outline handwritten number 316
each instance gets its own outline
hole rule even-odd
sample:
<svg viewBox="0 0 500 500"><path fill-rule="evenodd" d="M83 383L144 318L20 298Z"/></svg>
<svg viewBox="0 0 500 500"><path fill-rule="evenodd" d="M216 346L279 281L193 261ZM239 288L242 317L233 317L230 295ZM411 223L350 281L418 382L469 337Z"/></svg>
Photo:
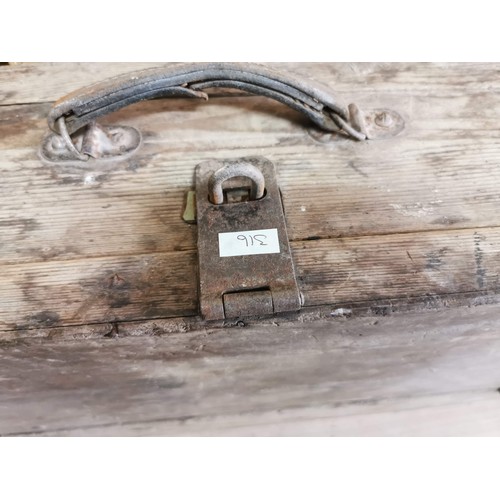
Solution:
<svg viewBox="0 0 500 500"><path fill-rule="evenodd" d="M241 241L245 241L246 247L251 246L257 245L258 244L254 242L258 242L259 246L266 246L268 245L261 240L267 238L267 235L257 234L253 236L237 235L237 239Z"/></svg>

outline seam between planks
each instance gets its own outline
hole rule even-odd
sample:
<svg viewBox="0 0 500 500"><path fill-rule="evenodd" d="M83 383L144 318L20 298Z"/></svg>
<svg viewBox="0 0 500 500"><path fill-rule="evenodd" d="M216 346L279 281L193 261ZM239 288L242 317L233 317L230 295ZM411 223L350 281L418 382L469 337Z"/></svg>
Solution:
<svg viewBox="0 0 500 500"><path fill-rule="evenodd" d="M500 297L495 290L481 290L473 289L465 291L436 294L412 295L396 296L380 299L331 303L327 302L304 306L294 314L319 312L326 307L332 310L345 307L381 309L388 306L396 306L396 311L390 311L387 316L398 313L397 306L394 302L413 300L403 312L410 312L421 308L423 300L441 300L449 298L462 298L467 302L471 302L480 298L492 298L495 303L500 301ZM212 324L201 319L198 312L194 312L180 316L162 316L151 318L109 321L59 325L47 328L40 327L0 330L0 335L9 333L55 331L63 333L67 329L89 327L131 325L140 326L166 320L184 322L195 319L194 328L182 333L193 332L200 328L224 329L233 327L236 321L226 320L221 320ZM11 340L0 340L0 345L18 341L18 340L41 339L51 340L52 335L45 337L38 335L24 336ZM462 306L462 304L445 307L441 303L441 308L436 305L427 307L425 311L438 310L443 308L452 309ZM289 319L285 315L295 313L286 313L282 318L275 316L255 320L255 323L264 322L270 318L279 319L283 322ZM307 320L311 322L332 317L331 315L320 316ZM83 333L80 338L76 332L76 339L66 339L67 341L82 340L88 335ZM89 339L96 339L103 338L106 334L101 335L97 334ZM135 335L125 335L120 334L119 338L134 337ZM159 333L159 336L167 336L169 332ZM353 314L357 317L366 316L366 314ZM369 316L377 317L377 313L373 313ZM294 317L288 321L295 321ZM145 334L138 337L151 335Z"/></svg>

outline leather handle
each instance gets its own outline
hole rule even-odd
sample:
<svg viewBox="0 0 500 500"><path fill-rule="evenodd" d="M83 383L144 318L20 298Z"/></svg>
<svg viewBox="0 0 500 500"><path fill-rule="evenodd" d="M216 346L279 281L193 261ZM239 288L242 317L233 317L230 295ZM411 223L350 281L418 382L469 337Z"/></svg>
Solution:
<svg viewBox="0 0 500 500"><path fill-rule="evenodd" d="M74 92L58 100L49 113L48 122L51 130L58 132L56 123L59 118L65 117L67 129L70 135L97 118L136 102L152 98L185 96L209 98L202 90L211 87L236 88L253 94L266 96L281 102L303 113L322 129L329 131L343 130L351 135L342 125L342 121L349 125L349 112L343 101L328 88L320 84L286 73L272 70L263 65L244 63L202 63L198 64L178 64L138 71L108 79ZM358 139L364 139L362 132L354 130L353 136Z"/></svg>
<svg viewBox="0 0 500 500"><path fill-rule="evenodd" d="M51 130L64 139L70 155L79 159L89 158L71 144L69 136L89 124L95 127L94 121L98 118L129 105L143 100L168 97L194 97L208 99L204 89L216 87L235 88L252 94L265 96L281 102L302 113L323 130L331 132L342 132L348 136L358 140L367 139L366 131L359 119L360 113L353 113L352 104L348 108L340 98L328 87L288 73L276 71L260 64L240 63L193 63L191 64L176 64L134 72L108 79L76 91L58 100L49 112L48 123Z"/></svg>

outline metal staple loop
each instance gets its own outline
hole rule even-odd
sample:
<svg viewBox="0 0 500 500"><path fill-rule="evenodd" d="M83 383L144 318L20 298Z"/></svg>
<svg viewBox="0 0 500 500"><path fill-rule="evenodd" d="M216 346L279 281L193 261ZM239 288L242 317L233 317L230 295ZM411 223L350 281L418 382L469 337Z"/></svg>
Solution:
<svg viewBox="0 0 500 500"><path fill-rule="evenodd" d="M363 141L368 139L367 135L358 131L350 124L337 114L332 112L330 115L332 119L339 128L351 137L359 141Z"/></svg>
<svg viewBox="0 0 500 500"><path fill-rule="evenodd" d="M245 177L251 180L252 186L250 196L250 200L257 200L263 197L265 192L265 180L261 171L255 166L247 162L230 163L220 168L213 173L209 179L208 186L211 203L218 205L224 203L223 183L233 177Z"/></svg>
<svg viewBox="0 0 500 500"><path fill-rule="evenodd" d="M66 125L65 119L62 115L56 122L56 126L57 126L60 137L62 137L69 151L73 153L77 159L84 161L88 160L89 156L84 154L80 153L74 144L68 132Z"/></svg>

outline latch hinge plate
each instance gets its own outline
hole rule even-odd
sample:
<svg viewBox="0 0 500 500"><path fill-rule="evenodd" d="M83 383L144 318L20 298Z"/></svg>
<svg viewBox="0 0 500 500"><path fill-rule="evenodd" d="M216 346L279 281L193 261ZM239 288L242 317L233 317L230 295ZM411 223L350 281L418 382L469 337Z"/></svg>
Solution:
<svg viewBox="0 0 500 500"><path fill-rule="evenodd" d="M196 192L198 237L200 309L203 317L209 320L217 320L249 316L257 316L296 310L300 309L300 296L297 284L288 237L280 192L277 183L274 165L264 157L249 157L232 160L212 160L201 163L196 169ZM265 194L263 198L250 201L216 204L211 203L209 180L214 172L241 162L257 167L263 174L265 182Z"/></svg>

